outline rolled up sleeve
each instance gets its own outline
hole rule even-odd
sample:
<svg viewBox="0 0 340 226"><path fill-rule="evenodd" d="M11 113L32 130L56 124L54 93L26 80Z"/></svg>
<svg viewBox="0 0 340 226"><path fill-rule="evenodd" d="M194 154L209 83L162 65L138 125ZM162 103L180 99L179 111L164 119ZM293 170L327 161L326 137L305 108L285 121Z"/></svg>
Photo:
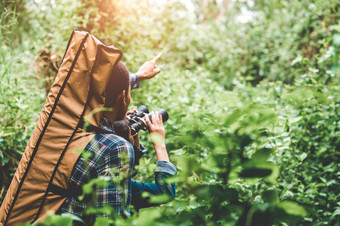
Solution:
<svg viewBox="0 0 340 226"><path fill-rule="evenodd" d="M132 205L138 210L142 208L154 206L169 202L175 198L176 194L176 187L174 182L170 184L165 180L168 178L175 175L177 172L176 167L171 163L167 161L157 161L156 165L158 168L155 172L155 183L143 183L132 181ZM150 203L150 195L165 195L169 197L165 199L162 199L162 201L155 203ZM148 193L146 197L141 194L145 192Z"/></svg>
<svg viewBox="0 0 340 226"><path fill-rule="evenodd" d="M136 73L132 73L131 75L130 73L130 83L131 89L134 89L139 88L139 78L137 74Z"/></svg>
<svg viewBox="0 0 340 226"><path fill-rule="evenodd" d="M156 166L157 164L158 170L154 171L157 173L158 172L162 172L167 173L171 175L175 175L177 172L176 168L171 162L165 161L157 161Z"/></svg>

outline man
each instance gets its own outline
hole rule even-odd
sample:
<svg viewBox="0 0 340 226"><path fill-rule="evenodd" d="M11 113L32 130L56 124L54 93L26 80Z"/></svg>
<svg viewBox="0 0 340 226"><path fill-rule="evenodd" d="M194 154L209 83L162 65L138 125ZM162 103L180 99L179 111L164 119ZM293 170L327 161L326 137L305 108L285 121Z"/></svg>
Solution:
<svg viewBox="0 0 340 226"><path fill-rule="evenodd" d="M95 199L91 201L91 197L86 197L82 200L78 200L78 195L68 197L57 213L70 213L84 219L88 223L94 221L94 216L85 216L85 209L91 205L97 208L108 206L113 207L115 212L121 215L131 215L129 206L132 204L137 210L146 207L154 205L149 200L142 195L143 192L154 194L169 194L169 200L175 197L175 184L169 185L165 182L166 177L176 174L176 168L169 160L164 141L165 139L165 131L163 125L161 116L156 113L152 114L152 123L147 116L145 119L149 127L151 134L157 133L159 138L155 141L152 141L156 152L158 169L155 173L155 184L151 183L140 183L132 180L131 177L134 166L135 158L134 151L145 148L139 142L139 137L136 136L128 141L116 134L112 126L113 122L123 119L127 113L130 113L134 111L126 112L130 103L130 88L138 88L140 80L148 79L154 77L160 70L155 65L160 56L160 54L151 61L146 63L138 70L137 75L130 76L124 64L120 62L115 66L108 83L105 95L106 97L105 106L114 110L104 112L101 122L101 129L107 132L97 134L85 148L85 153L90 153L91 157L86 159L81 155L75 165L71 176L70 185L71 188L78 189L91 180L100 176L105 176L109 181L107 185L103 186L96 186L94 191L95 195Z"/></svg>

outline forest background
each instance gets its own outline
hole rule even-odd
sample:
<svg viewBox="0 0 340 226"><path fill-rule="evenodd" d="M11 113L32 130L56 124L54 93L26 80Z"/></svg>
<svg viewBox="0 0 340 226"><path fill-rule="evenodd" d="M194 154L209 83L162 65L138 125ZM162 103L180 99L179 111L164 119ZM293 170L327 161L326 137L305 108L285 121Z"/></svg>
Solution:
<svg viewBox="0 0 340 226"><path fill-rule="evenodd" d="M194 0L190 1L122 0L0 0L0 7L0 185L0 202L4 196L42 108L48 90L52 83L72 31L76 29L88 31L107 43L112 43L124 53L122 58L131 72L135 72L144 61L149 60L159 52L164 53L159 63L162 72L155 78L141 83L141 88L132 92L132 109L144 104L153 110L164 108L169 112L170 118L166 125L167 138L166 143L172 160L178 168L178 175L173 179L177 184L177 196L175 200L162 206L145 209L127 220L116 216L110 219L97 218L95 225L106 225L112 221L116 224L161 225L193 225L197 224L220 225L340 225L340 173L339 168L340 128L340 63L339 59L340 33L340 0ZM140 136L150 151L141 161L137 180L152 181L155 159L147 133ZM72 225L72 218L52 215L42 224L49 225ZM84 192L91 193L92 185L84 187ZM113 211L106 209L109 214Z"/></svg>

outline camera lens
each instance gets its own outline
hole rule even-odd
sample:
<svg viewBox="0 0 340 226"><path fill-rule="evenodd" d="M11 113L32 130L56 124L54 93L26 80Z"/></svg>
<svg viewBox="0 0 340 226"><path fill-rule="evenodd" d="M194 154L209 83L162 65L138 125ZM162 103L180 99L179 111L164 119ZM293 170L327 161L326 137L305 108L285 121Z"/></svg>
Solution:
<svg viewBox="0 0 340 226"><path fill-rule="evenodd" d="M158 112L161 116L162 114L162 121L164 122L168 120L169 116L167 112L165 112L167 111L163 109L159 109Z"/></svg>
<svg viewBox="0 0 340 226"><path fill-rule="evenodd" d="M169 116L167 112L165 111L167 110L161 109L160 109L156 112L158 112L158 114L162 115L162 121L164 122L168 120ZM151 122L152 122L152 119L151 114L148 114L148 116Z"/></svg>

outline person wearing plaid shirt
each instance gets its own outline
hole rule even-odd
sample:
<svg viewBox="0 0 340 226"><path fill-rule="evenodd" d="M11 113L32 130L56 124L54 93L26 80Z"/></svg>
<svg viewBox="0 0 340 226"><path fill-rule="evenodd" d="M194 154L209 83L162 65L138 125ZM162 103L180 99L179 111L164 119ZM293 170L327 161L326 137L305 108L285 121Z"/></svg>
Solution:
<svg viewBox="0 0 340 226"><path fill-rule="evenodd" d="M152 123L148 117L145 118L151 133L156 133L163 138L163 142L155 141L153 142L157 158L156 164L158 168L155 172L155 183L140 183L131 179L135 163L135 152L146 152L145 148L139 143L139 136L132 137L128 140L116 134L112 126L112 122L122 119L126 114L134 112L132 111L127 112L127 108L130 102L130 88L138 88L141 77L141 73L129 75L124 65L120 61L113 70L112 81L108 83L107 98L111 105L115 111L105 113L100 126L105 133L99 133L89 142L84 151L85 155L80 156L73 169L70 181L70 190L77 190L92 179L100 177L108 182L105 186L95 186L94 195L86 196L81 200L78 199L79 193L76 192L68 197L57 213L62 214L68 213L81 218L88 223L93 221L95 216L86 216L86 209L91 206L99 209L106 206L113 207L116 213L126 216L131 214L129 206L133 205L135 210L156 205L149 201L149 197L145 197L142 193L147 193L153 195L167 194L169 198L167 201L174 199L176 192L175 183L168 184L165 179L177 173L176 168L169 160L164 141L165 137L165 131L163 125L161 116L156 113L152 113ZM147 64L144 64L140 69L144 67L144 71L148 72L152 71L158 73L159 69L155 68L155 64L161 55L158 55L154 60ZM118 91L127 85L117 83L117 80L122 81L125 77L129 77L130 81L130 85L128 89ZM111 90L118 90L117 94L112 94ZM108 216L104 212L101 216ZM114 84L112 88L109 84Z"/></svg>

